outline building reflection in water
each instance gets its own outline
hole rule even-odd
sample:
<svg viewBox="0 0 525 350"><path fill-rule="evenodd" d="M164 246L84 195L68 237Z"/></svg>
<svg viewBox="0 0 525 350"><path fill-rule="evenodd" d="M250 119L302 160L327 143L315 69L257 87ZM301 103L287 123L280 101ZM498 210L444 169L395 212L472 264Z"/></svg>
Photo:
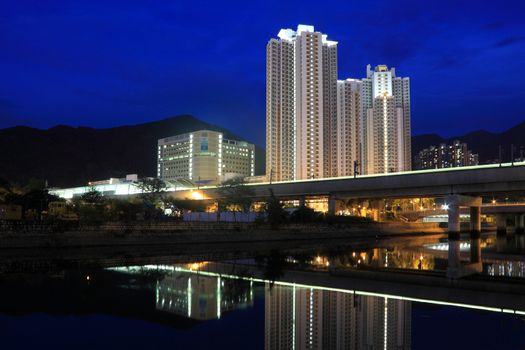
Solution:
<svg viewBox="0 0 525 350"><path fill-rule="evenodd" d="M169 312L179 315L198 320L208 320L220 318L222 313L235 309L244 308L253 306L253 283L248 281L195 274L181 272L177 272L165 276L165 277L157 282L156 289L156 306L157 310Z"/></svg>
<svg viewBox="0 0 525 350"><path fill-rule="evenodd" d="M487 273L492 276L518 277L522 278L525 277L525 262L521 261L497 261L487 265Z"/></svg>
<svg viewBox="0 0 525 350"><path fill-rule="evenodd" d="M412 306L411 301L317 288L308 286L265 282L260 287L264 287L265 317L265 349L411 349L411 326ZM200 321L218 319L227 311L254 306L254 282L233 276L223 275L190 269L185 267L148 267L155 269L163 269L168 272L156 281L156 310L171 313Z"/></svg>
<svg viewBox="0 0 525 350"><path fill-rule="evenodd" d="M325 256L319 255L307 262L312 267L318 270L328 270L331 268L353 268L363 266L368 266L378 268L420 269L421 270L433 270L435 267L435 257L431 254L422 250L413 251L409 250L402 250L397 248L389 249L380 249L376 248L371 250L359 251L354 251L351 253L339 254L331 256ZM287 257L287 263L297 265L297 260L292 257Z"/></svg>
<svg viewBox="0 0 525 350"><path fill-rule="evenodd" d="M410 349L411 343L411 302L407 301L308 288L283 286L266 284L265 291L265 349L406 349Z"/></svg>

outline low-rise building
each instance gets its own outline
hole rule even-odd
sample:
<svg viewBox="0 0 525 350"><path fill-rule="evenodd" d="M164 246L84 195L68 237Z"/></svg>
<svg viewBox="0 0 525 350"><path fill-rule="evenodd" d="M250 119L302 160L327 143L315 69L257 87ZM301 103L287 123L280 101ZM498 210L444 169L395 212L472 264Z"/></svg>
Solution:
<svg viewBox="0 0 525 350"><path fill-rule="evenodd" d="M416 169L427 169L446 168L479 165L478 154L471 153L473 152L467 148L467 144L455 139L451 144L448 145L443 143L438 146L431 146L420 151L415 159L415 165Z"/></svg>
<svg viewBox="0 0 525 350"><path fill-rule="evenodd" d="M201 130L170 137L159 139L157 157L158 161L157 176L164 181L171 180L186 179L201 185L210 185L219 183L228 178L236 176L253 176L255 169L255 145L242 141L225 139L220 131Z"/></svg>

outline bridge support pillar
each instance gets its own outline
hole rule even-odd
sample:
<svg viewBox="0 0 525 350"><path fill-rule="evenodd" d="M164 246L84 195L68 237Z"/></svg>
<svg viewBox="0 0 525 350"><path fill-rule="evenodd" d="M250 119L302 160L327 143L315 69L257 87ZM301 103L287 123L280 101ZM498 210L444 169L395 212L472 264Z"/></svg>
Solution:
<svg viewBox="0 0 525 350"><path fill-rule="evenodd" d="M459 236L451 236L449 232L448 247L448 256L447 277L450 278L455 279L460 277L461 273L460 248Z"/></svg>
<svg viewBox="0 0 525 350"><path fill-rule="evenodd" d="M525 214L519 214L515 216L515 234L524 234L525 232Z"/></svg>
<svg viewBox="0 0 525 350"><path fill-rule="evenodd" d="M305 207L306 205L306 196L301 196L299 199L299 207Z"/></svg>
<svg viewBox="0 0 525 350"><path fill-rule="evenodd" d="M333 215L337 214L336 213L336 199L334 195L329 195L328 200L328 214Z"/></svg>
<svg viewBox="0 0 525 350"><path fill-rule="evenodd" d="M481 251L476 247L480 247L479 238L481 229L480 210L482 201L480 197L473 197L458 195L449 195L446 201L449 207L448 212L448 257L447 278L456 279L471 273L479 272L481 265ZM474 244L471 247L475 246L474 251L471 251L471 264L464 266L461 265L460 247L460 207L470 207L471 221L471 235L474 234L478 241L472 240Z"/></svg>
<svg viewBox="0 0 525 350"><path fill-rule="evenodd" d="M505 214L497 214L496 216L497 234L498 236L502 236L506 235L507 231L506 216Z"/></svg>
<svg viewBox="0 0 525 350"><path fill-rule="evenodd" d="M452 278L458 278L460 271L461 264L460 259L460 226L459 205L455 204L450 204L448 211L448 258L447 277Z"/></svg>
<svg viewBox="0 0 525 350"><path fill-rule="evenodd" d="M504 235L497 235L496 238L496 251L499 253L504 253L507 249L507 237Z"/></svg>
<svg viewBox="0 0 525 350"><path fill-rule="evenodd" d="M470 263L481 263L481 242L480 238L481 232L481 214L480 216L481 208L479 207L470 207L470 226L471 230L470 235Z"/></svg>

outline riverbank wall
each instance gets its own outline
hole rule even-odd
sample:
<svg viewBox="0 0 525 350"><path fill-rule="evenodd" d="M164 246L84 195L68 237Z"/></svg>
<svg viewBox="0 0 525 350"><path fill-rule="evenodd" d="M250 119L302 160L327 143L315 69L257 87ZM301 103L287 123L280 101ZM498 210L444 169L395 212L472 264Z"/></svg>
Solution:
<svg viewBox="0 0 525 350"><path fill-rule="evenodd" d="M152 245L226 243L273 241L287 241L366 238L374 238L409 235L418 235L444 233L445 230L435 223L372 223L350 224L292 224L280 226L277 230L268 226L249 223L221 223L179 222L177 223L145 223L128 225L119 223L111 223L103 225L60 230L28 229L9 230L0 232L0 249L12 248L79 247L109 246Z"/></svg>

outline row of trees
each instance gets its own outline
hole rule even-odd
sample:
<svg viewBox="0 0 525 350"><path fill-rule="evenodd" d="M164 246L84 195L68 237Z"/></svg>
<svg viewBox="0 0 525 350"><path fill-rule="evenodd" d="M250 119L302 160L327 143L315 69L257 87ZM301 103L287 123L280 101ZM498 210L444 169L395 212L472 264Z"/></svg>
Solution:
<svg viewBox="0 0 525 350"><path fill-rule="evenodd" d="M42 212L46 211L50 203L54 201L60 201L60 198L49 193L46 187L45 181L35 179L31 179L27 184L23 185L8 182L7 180L0 178L0 204L13 205L19 206L21 207L26 219L38 219L42 217Z"/></svg>
<svg viewBox="0 0 525 350"><path fill-rule="evenodd" d="M270 224L275 228L281 225L289 223L322 223L333 224L366 223L371 222L371 219L353 216L339 216L316 212L311 208L307 207L303 204L298 208L292 211L287 211L280 200L276 197L271 189L269 198L260 209L260 212L265 214L260 217L259 222L265 222ZM234 178L223 183L217 190L218 194L219 211L224 210L230 210L248 212L252 207L255 193L251 187L246 185L242 178Z"/></svg>
<svg viewBox="0 0 525 350"><path fill-rule="evenodd" d="M136 185L141 191L140 195L122 199L114 197L105 196L93 187L81 196L74 198L64 205L66 212L72 215L66 216L73 221L78 221L82 224L97 224L110 221L128 222L137 220L154 221L166 219L165 209L169 209L179 218L184 211L191 211L200 212L205 211L210 201L172 199L166 192L167 186L164 181L154 178L141 179ZM25 186L14 185L0 179L0 203L21 205L26 214L30 210L35 211L37 220L45 219L52 220L57 218L41 214L48 211L50 202L60 202L65 200L49 194L43 181L33 180ZM257 222L262 223L268 223L275 227L288 223L340 222L349 218L334 217L321 214L308 207L302 206L290 213L284 208L282 202L270 191L270 198L258 208L260 215ZM217 197L214 201L218 212L230 211L237 212L250 212L253 207L255 194L253 188L247 185L242 177L225 180L216 190Z"/></svg>

